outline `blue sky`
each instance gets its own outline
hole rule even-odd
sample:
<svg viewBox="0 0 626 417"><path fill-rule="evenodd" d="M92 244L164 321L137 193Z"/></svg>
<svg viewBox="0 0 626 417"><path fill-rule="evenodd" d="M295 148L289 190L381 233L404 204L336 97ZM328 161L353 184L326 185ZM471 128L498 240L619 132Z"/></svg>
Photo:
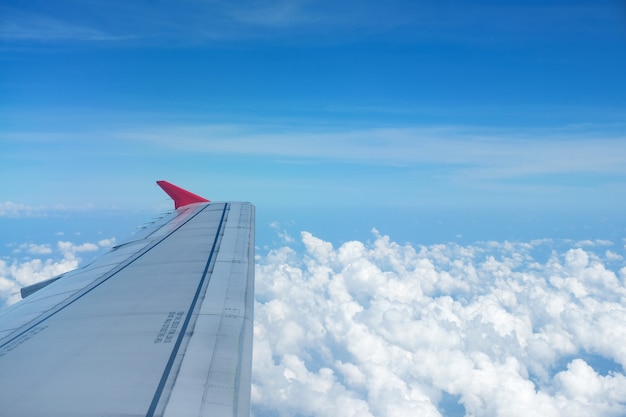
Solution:
<svg viewBox="0 0 626 417"><path fill-rule="evenodd" d="M81 1L2 3L0 13L0 201L13 207L3 217L5 239L34 228L11 219L51 216L76 218L82 229L90 217L101 222L82 234L111 230L122 236L142 219L165 210L168 204L153 181L166 179L214 200L248 200L257 204L261 245L272 241L274 221L293 233L309 229L334 242L369 238L373 227L402 241L424 243L455 240L524 239L551 237L620 239L625 230L626 140L626 7L618 1L513 1L445 2L401 1L352 3L309 0L305 1L117 2Z"/></svg>
<svg viewBox="0 0 626 417"><path fill-rule="evenodd" d="M626 168L625 126L626 12L621 1L430 2L406 1L346 3L321 1L165 2L95 2L5 2L1 6L0 120L2 200L33 205L65 204L146 208L157 203L151 181L166 178L215 199L249 199L264 209L336 206L347 209L370 206L439 209L466 208L585 210L593 214L610 206L622 210Z"/></svg>
<svg viewBox="0 0 626 417"><path fill-rule="evenodd" d="M622 1L454 1L370 1L282 0L121 2L96 0L6 1L0 5L0 305L13 301L18 287L80 265L173 205L153 182L163 178L213 200L251 200L257 207L257 291L253 401L254 415L419 415L527 415L624 415L625 312L626 162L626 7ZM297 393L289 399L279 397L279 392ZM439 364L435 369L406 365Z"/></svg>

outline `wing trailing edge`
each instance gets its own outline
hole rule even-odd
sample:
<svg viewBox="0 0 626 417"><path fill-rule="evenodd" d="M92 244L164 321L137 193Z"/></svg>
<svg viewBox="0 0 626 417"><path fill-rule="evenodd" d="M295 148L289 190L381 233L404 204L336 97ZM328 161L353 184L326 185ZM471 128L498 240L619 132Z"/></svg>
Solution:
<svg viewBox="0 0 626 417"><path fill-rule="evenodd" d="M189 191L168 182L163 180L157 181L157 183L174 201L175 205L175 209L194 203L209 202L211 201Z"/></svg>

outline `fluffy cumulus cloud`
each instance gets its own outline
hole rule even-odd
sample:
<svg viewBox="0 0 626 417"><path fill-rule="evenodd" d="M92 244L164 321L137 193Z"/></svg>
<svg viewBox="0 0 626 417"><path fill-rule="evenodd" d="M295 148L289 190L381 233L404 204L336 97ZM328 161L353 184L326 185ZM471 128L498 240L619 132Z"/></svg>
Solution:
<svg viewBox="0 0 626 417"><path fill-rule="evenodd" d="M111 246L115 243L115 239L103 239L96 244L92 243L75 244L68 241L58 241L56 245L28 243L18 245L14 248L10 257L0 258L0 307L14 303L21 299L20 292L21 288L77 268L82 260L79 254L93 253Z"/></svg>
<svg viewBox="0 0 626 417"><path fill-rule="evenodd" d="M401 245L375 232L370 242L350 241L337 247L304 231L297 240L280 231L284 244L257 257L252 400L254 416L517 416L626 416L626 267L624 242L584 241L481 242L465 246L452 243L427 246ZM81 258L115 243L111 238L99 242L76 244L62 240L53 245L29 243L15 246L10 256L0 259L0 306L19 300L19 288L78 267Z"/></svg>
<svg viewBox="0 0 626 417"><path fill-rule="evenodd" d="M427 246L400 245L375 232L372 242L349 241L337 247L304 231L299 242L290 242L257 258L253 384L253 414L257 416L529 416L626 416L626 273L623 244L603 241L572 242L545 240L521 243L503 242L482 242L466 246L451 244Z"/></svg>

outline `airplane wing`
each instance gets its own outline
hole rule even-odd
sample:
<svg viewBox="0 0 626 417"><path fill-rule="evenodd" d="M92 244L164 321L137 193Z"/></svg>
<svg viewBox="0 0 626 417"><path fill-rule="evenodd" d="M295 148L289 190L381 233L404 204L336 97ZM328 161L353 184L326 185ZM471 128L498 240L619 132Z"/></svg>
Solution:
<svg viewBox="0 0 626 417"><path fill-rule="evenodd" d="M212 202L161 180L158 184L174 199L176 210L142 232L87 266L22 291L24 299L0 312L0 416L20 417L161 416L249 416L250 406L254 275L254 207L251 203L231 202Z"/></svg>

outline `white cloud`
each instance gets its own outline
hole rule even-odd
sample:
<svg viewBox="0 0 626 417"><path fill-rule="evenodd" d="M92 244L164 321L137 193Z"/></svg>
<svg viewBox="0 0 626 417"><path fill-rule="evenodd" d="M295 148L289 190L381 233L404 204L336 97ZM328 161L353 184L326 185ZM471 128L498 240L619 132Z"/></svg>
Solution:
<svg viewBox="0 0 626 417"><path fill-rule="evenodd" d="M606 245L577 245L548 240L527 243L485 242L464 246L452 243L427 246L400 245L374 231L374 240L368 243L353 241L336 246L304 231L293 247L303 248L301 253L286 245L257 256L257 266L252 399L254 415L369 416L442 416L447 402L459 400L467 415L480 416L620 416L626 414L626 293L623 248L616 248L610 259L606 255ZM52 254L41 253L40 259L18 258L0 260L0 298L5 304L18 300L20 287L77 267L79 255L114 243L112 238L95 243L58 242L56 246L29 244L19 246L25 256L51 248ZM552 244L552 254L539 262L532 254ZM603 358L600 364L590 358Z"/></svg>
<svg viewBox="0 0 626 417"><path fill-rule="evenodd" d="M65 254L74 254L80 252L91 252L96 251L100 248L97 244L91 243L85 243L78 245L68 241L58 241L57 245L60 251Z"/></svg>
<svg viewBox="0 0 626 417"><path fill-rule="evenodd" d="M14 203L9 201L7 202L0 202L0 217L7 217L11 218L24 217L45 217L46 215L43 207L40 206L38 207L31 206L19 203Z"/></svg>
<svg viewBox="0 0 626 417"><path fill-rule="evenodd" d="M77 268L81 264L81 259L78 255L82 253L93 253L101 249L109 247L115 243L115 238L100 240L98 244L90 243L77 244L67 241L58 241L55 249L52 245L28 243L18 245L9 258L0 259L0 306L11 304L21 299L20 292L21 288L61 274ZM34 254L38 258L31 258Z"/></svg>
<svg viewBox="0 0 626 417"><path fill-rule="evenodd" d="M20 245L15 249L13 251L14 254L17 254L25 252L29 254L38 255L47 255L52 253L52 249L51 249L50 245L46 244L25 243Z"/></svg>
<svg viewBox="0 0 626 417"><path fill-rule="evenodd" d="M624 259L623 256L620 255L612 251L608 250L605 252L605 256L607 260L612 261L621 261Z"/></svg>
<svg viewBox="0 0 626 417"><path fill-rule="evenodd" d="M0 306L5 305L13 304L21 299L20 292L21 288L77 268L79 261L76 257L65 257L61 259L37 259L23 260L14 258L8 262L4 260L0 260Z"/></svg>
<svg viewBox="0 0 626 417"><path fill-rule="evenodd" d="M116 240L113 236L113 238L103 239L99 241L98 242L98 246L105 248L114 246L116 244Z"/></svg>
<svg viewBox="0 0 626 417"><path fill-rule="evenodd" d="M255 415L305 415L440 416L445 408L440 402L459 399L469 416L586 416L591 415L618 416L625 415L626 319L624 276L623 256L615 252L610 258L604 255L609 242L580 245L571 241L565 250L557 250L564 242L542 241L527 243L485 242L467 246L452 244L417 247L398 244L375 232L373 243L347 242L337 248L305 231L300 237L305 248L301 254L286 246L259 257L257 268L253 386L253 411ZM537 246L555 245L550 258L541 262L532 257ZM602 359L608 370L587 361L591 355Z"/></svg>
<svg viewBox="0 0 626 417"><path fill-rule="evenodd" d="M526 176L587 173L591 174L620 175L625 173L626 151L622 145L625 136L620 132L607 132L587 126L567 126L550 129L500 129L471 126L446 126L390 128L375 127L355 129L338 128L310 129L287 125L238 125L214 124L202 125L160 126L158 130L148 129L117 133L120 138L152 143L160 146L192 152L269 155L288 158L316 158L390 165L406 165L424 163L445 164L465 175L485 179L490 177L507 178Z"/></svg>
<svg viewBox="0 0 626 417"><path fill-rule="evenodd" d="M570 415L624 415L624 400L626 396L626 377L622 374L613 374L605 376L601 376L583 360L577 359L567 365L567 370L556 374L555 381L560 394L557 400L562 409Z"/></svg>
<svg viewBox="0 0 626 417"><path fill-rule="evenodd" d="M270 198L273 205L279 202L309 206L318 205L322 198L334 198L341 204L370 204L372 194L379 204L406 206L465 204L469 207L508 206L517 202L527 207L554 207L565 204L575 207L593 206L603 210L617 206L606 196L619 194L626 190L626 152L623 131L615 128L568 126L550 129L489 128L457 125L425 127L334 126L330 124L310 124L305 120L273 120L261 123L221 124L193 123L152 127L137 125L126 130L106 127L92 133L106 142L119 142L133 151L146 146L182 155L202 153L237 158L246 155L264 157L264 163L283 168L288 164L330 164L337 168L373 167L357 177L334 176L330 187L327 169L319 175L310 175L310 169L286 169L294 175L272 175L269 170L261 175L245 179L248 197L259 202L267 199L268 179L274 188L284 189L285 193ZM25 133L17 135L5 135L7 140L49 140L49 134ZM83 134L69 131L63 134L64 140L80 141ZM221 185L238 180L226 174Z"/></svg>
<svg viewBox="0 0 626 417"><path fill-rule="evenodd" d="M116 36L88 26L83 24L76 24L65 19L59 19L52 16L48 16L34 12L4 6L0 6L0 13L3 14L3 18L0 22L0 39L7 41L43 41L47 42L54 41L111 41L128 39L128 37Z"/></svg>
<svg viewBox="0 0 626 417"><path fill-rule="evenodd" d="M0 6L0 15L6 16L0 23L0 37L6 40L71 41L105 41L137 38L155 41L181 38L195 43L216 39L233 39L304 35L321 35L325 41L331 34L336 42L342 42L355 36L388 34L389 29L403 27L402 38L422 38L469 42L494 42L494 37L485 38L485 33L499 33L495 41L527 39L532 41L539 33L544 41L546 36L569 34L575 29L578 34L582 24L596 29L599 22L610 31L616 19L616 11L603 5L596 7L590 6L518 5L500 4L496 7L459 2L453 11L448 8L401 0L390 0L385 2L363 1L356 7L349 3L318 0L248 0L236 1L213 0L211 1L161 2L157 3L140 1L129 2L107 1L59 2L54 9L12 6Z"/></svg>
<svg viewBox="0 0 626 417"><path fill-rule="evenodd" d="M280 223L276 221L272 221L274 222L270 223L269 227L277 232L277 234L281 239L284 243L288 244L293 243L295 242L294 238L285 230L281 227Z"/></svg>
<svg viewBox="0 0 626 417"><path fill-rule="evenodd" d="M52 215L57 215L64 212L85 211L92 210L96 207L92 204L88 204L77 206L60 205L42 206L35 206L19 203L9 202L0 202L0 217L15 218L46 218Z"/></svg>

